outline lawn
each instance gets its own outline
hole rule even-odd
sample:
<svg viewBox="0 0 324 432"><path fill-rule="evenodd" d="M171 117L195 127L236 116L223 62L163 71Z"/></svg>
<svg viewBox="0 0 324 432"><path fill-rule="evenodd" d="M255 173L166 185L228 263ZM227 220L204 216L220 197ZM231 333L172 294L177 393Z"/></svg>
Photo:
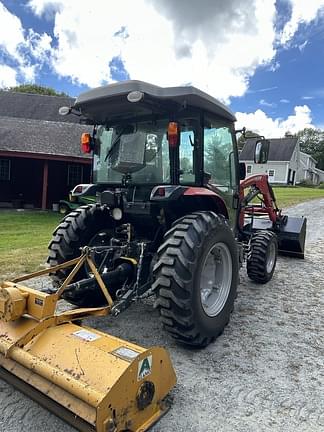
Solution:
<svg viewBox="0 0 324 432"><path fill-rule="evenodd" d="M324 198L324 189L311 188L307 187L274 187L274 191L277 201L278 207L283 208L297 204L304 201L320 198Z"/></svg>
<svg viewBox="0 0 324 432"><path fill-rule="evenodd" d="M47 247L53 231L62 217L59 213L36 211L26 211L0 210L0 280L11 278L16 275L20 275L29 272L38 270L45 264L47 256Z"/></svg>
<svg viewBox="0 0 324 432"><path fill-rule="evenodd" d="M47 256L47 247L54 229L58 224L62 215L53 212L33 211L0 210L0 280L13 278L15 276L29 272L38 270L44 266ZM284 208L306 200L320 198L324 198L324 189L293 187L286 188L282 187L274 188L277 199L277 203L279 207Z"/></svg>

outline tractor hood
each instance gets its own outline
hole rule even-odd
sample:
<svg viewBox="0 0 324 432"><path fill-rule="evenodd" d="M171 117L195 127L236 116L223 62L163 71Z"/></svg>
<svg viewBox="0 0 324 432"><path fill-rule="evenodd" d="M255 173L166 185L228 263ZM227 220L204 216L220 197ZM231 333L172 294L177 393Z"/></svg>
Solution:
<svg viewBox="0 0 324 432"><path fill-rule="evenodd" d="M77 99L73 108L76 109L93 124L104 124L122 120L134 116L142 116L154 114L174 113L185 108L197 108L217 115L232 122L236 120L234 114L223 104L214 98L194 87L172 87L164 88L140 81L135 81L125 81L109 85L96 88L81 94Z"/></svg>

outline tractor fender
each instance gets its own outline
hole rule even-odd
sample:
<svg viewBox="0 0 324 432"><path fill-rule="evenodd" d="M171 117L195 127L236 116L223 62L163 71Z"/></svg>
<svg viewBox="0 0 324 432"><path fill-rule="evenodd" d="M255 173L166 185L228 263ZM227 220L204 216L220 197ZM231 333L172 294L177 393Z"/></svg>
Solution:
<svg viewBox="0 0 324 432"><path fill-rule="evenodd" d="M189 200L196 209L193 209L193 211L198 210L208 210L213 211L218 214L222 214L227 220L229 217L227 209L225 202L221 196L214 191L203 187L188 187L184 192L182 196L185 201Z"/></svg>

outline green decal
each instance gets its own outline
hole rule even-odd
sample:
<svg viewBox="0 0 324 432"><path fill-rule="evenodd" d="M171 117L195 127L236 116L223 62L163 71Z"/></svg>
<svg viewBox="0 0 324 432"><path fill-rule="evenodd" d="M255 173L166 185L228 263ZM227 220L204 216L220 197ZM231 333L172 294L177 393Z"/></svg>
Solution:
<svg viewBox="0 0 324 432"><path fill-rule="evenodd" d="M138 381L141 380L147 376L151 374L152 366L152 356L149 356L139 362L138 367Z"/></svg>

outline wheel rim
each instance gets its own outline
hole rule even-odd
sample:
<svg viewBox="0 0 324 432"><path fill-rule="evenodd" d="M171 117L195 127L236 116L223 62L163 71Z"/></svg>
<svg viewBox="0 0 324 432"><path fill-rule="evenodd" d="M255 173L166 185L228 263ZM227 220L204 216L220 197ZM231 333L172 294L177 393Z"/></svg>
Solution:
<svg viewBox="0 0 324 432"><path fill-rule="evenodd" d="M219 314L224 307L229 295L231 287L233 270L232 265L232 259L229 249L226 244L220 242L211 247L206 256L202 269L200 281L200 286L201 304L204 311L209 317L213 317Z"/></svg>
<svg viewBox="0 0 324 432"><path fill-rule="evenodd" d="M276 255L276 247L274 242L271 242L269 248L269 249L266 266L267 273L271 273L271 272L273 269L275 263Z"/></svg>

